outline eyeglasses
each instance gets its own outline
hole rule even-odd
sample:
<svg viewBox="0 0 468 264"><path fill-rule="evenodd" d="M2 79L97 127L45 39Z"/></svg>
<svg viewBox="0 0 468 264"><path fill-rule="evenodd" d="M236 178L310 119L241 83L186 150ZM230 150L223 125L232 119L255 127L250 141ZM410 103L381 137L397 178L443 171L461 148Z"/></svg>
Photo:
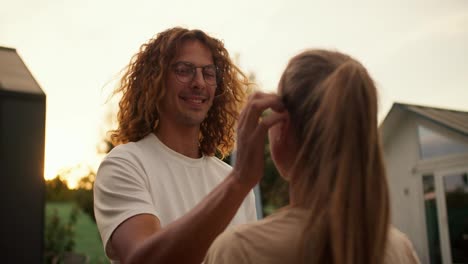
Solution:
<svg viewBox="0 0 468 264"><path fill-rule="evenodd" d="M178 80L183 83L188 83L193 81L195 77L197 72L196 68L201 68L204 80L208 85L213 86L217 85L217 67L213 64L198 67L193 64L189 62L180 61L173 64L172 66L175 74Z"/></svg>

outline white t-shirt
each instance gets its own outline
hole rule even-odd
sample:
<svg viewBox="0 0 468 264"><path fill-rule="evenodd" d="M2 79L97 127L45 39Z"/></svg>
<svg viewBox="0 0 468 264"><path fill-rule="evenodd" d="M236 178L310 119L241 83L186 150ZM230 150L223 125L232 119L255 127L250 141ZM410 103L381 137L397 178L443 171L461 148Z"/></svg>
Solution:
<svg viewBox="0 0 468 264"><path fill-rule="evenodd" d="M110 259L114 259L115 255L109 243L109 239L116 228L127 219L138 214L151 214L156 216L160 221L162 228L185 214L204 198L213 188L219 184L230 171L232 167L215 157L204 156L197 159L190 158L172 150L161 142L152 132L144 138L137 142L132 142L115 147L107 156L100 165L94 185L94 210L98 228L107 254ZM245 223L256 220L255 197L251 191L242 204L230 225Z"/></svg>

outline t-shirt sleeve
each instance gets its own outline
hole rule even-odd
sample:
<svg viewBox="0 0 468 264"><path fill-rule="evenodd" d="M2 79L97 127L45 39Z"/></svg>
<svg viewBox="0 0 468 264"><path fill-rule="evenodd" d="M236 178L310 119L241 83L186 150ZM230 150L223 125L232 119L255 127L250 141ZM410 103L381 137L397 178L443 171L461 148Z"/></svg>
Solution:
<svg viewBox="0 0 468 264"><path fill-rule="evenodd" d="M158 217L147 187L146 179L143 169L135 165L137 163L121 157L107 157L101 164L99 168L94 186L94 210L97 224L107 256L112 260L115 255L109 243L109 239L116 228L127 219L138 214L152 214Z"/></svg>
<svg viewBox="0 0 468 264"><path fill-rule="evenodd" d="M243 241L238 237L233 229L229 228L224 232L217 237L210 247L205 257L203 264L235 264L242 263L244 264L251 263L243 248Z"/></svg>

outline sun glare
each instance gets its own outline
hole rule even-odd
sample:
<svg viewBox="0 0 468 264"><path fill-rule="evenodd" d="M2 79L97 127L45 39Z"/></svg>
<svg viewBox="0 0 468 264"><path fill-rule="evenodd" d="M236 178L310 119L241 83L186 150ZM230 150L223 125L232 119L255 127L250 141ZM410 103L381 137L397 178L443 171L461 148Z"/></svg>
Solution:
<svg viewBox="0 0 468 264"><path fill-rule="evenodd" d="M82 177L88 176L90 172L96 172L98 166L103 156L96 153L92 147L86 147L86 142L93 142L93 140L83 138L79 141L64 140L59 137L54 137L54 135L48 135L46 138L44 177L47 181L58 176L67 181L68 187L72 189L76 188L78 183Z"/></svg>

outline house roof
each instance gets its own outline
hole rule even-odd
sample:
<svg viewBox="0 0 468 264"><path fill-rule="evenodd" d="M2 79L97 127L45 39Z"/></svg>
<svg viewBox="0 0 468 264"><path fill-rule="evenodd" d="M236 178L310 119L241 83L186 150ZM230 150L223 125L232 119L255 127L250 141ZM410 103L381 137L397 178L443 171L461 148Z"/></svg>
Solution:
<svg viewBox="0 0 468 264"><path fill-rule="evenodd" d="M400 107L430 121L431 121L455 131L468 136L468 112L459 111L429 107L415 105L396 103L397 107Z"/></svg>
<svg viewBox="0 0 468 264"><path fill-rule="evenodd" d="M15 49L3 47L0 47L0 92L10 92L26 94L31 94L42 95L44 94L39 85L34 78L21 58L18 54Z"/></svg>
<svg viewBox="0 0 468 264"><path fill-rule="evenodd" d="M410 104L398 103L394 103L391 109L385 118L381 125L380 129L384 132L386 131L386 127L390 127L395 123L397 118L391 116L400 116L406 112L413 113L419 117L427 120L466 136L468 136L468 112L445 109Z"/></svg>

